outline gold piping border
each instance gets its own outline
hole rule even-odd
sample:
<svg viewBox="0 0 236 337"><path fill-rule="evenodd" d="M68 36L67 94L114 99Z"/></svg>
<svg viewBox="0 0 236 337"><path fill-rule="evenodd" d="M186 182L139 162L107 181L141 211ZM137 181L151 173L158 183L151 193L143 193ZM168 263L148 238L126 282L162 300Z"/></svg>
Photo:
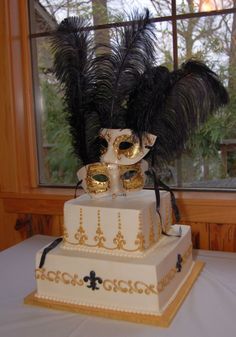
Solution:
<svg viewBox="0 0 236 337"><path fill-rule="evenodd" d="M44 307L51 309L61 310L79 313L82 314L93 315L106 318L126 321L138 323L158 326L163 327L168 327L171 323L178 311L191 289L197 279L205 264L204 262L200 261L195 261L191 272L184 283L179 290L175 298L168 306L165 310L162 315L159 316L148 314L133 313L100 308L98 307L96 308L88 306L62 303L58 301L42 299L36 297L34 292L25 297L24 302L26 304Z"/></svg>

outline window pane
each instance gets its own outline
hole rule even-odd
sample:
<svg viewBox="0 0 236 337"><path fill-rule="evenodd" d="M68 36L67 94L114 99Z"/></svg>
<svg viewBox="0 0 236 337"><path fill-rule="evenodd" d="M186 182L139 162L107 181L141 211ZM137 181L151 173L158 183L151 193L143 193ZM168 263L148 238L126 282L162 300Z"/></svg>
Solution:
<svg viewBox="0 0 236 337"><path fill-rule="evenodd" d="M176 2L176 6L177 14L189 13L204 12L233 8L236 6L235 1L233 0L194 0L196 1L190 0L177 0Z"/></svg>
<svg viewBox="0 0 236 337"><path fill-rule="evenodd" d="M50 0L48 1L44 0L36 1L30 0L32 4L31 7L31 16L30 20L31 26L31 34L43 32L49 32L55 30L57 24L61 22L65 18L71 16L86 16L93 24L92 15L92 1L74 0Z"/></svg>
<svg viewBox="0 0 236 337"><path fill-rule="evenodd" d="M67 122L66 121L62 100L63 93L52 73L52 57L50 51L50 43L48 38L36 38L38 39L33 41L36 43L37 53L37 71L38 77L37 84L37 90L35 90L35 96L37 119L37 136L40 178L40 184L45 184L49 185L54 184L75 184L76 178L76 172L78 168L78 160L75 158L71 144L71 139Z"/></svg>
<svg viewBox="0 0 236 337"><path fill-rule="evenodd" d="M172 25L169 21L165 21L163 22L159 22L155 24L157 40L158 42L156 46L156 54L157 52L156 61L157 65L165 65L170 70L174 69L173 68L173 53L172 32Z"/></svg>
<svg viewBox="0 0 236 337"><path fill-rule="evenodd" d="M172 14L171 13L171 0L166 1L146 0L132 0L128 1L120 0L96 0L94 1L90 0L86 1L80 0L41 0L39 1L34 1L31 17L31 33L49 32L55 30L57 24L61 22L65 18L71 16L84 16L90 20L91 25L95 25L126 21L127 19L127 13L130 13L132 9L136 9L141 10L145 8L148 8L153 17L160 17Z"/></svg>
<svg viewBox="0 0 236 337"><path fill-rule="evenodd" d="M110 20L112 23L112 16L117 15L118 12L122 18L124 12L130 13L131 8L142 10L140 9L148 8L152 14L153 17L161 17L166 16L171 14L171 0L138 0L132 0L128 1L122 0L108 0L107 3L108 11L110 14Z"/></svg>
<svg viewBox="0 0 236 337"><path fill-rule="evenodd" d="M180 21L178 23L179 60L180 62L193 57L197 58L203 61L213 70L217 73L228 87L231 100L230 104L226 108L219 111L206 123L189 143L188 147L179 164L181 167L181 179L180 184L184 187L210 187L221 188L223 185L226 188L235 188L236 184L233 185L231 178L236 176L235 168L236 162L235 158L236 150L236 112L235 97L236 83L235 79L236 71L236 55L235 32L233 28L236 18L232 15L218 16L192 19Z"/></svg>
<svg viewBox="0 0 236 337"><path fill-rule="evenodd" d="M215 71L219 72L220 67L223 66L226 70L229 59L229 51L231 40L233 19L232 15L219 15L215 16L211 16L200 18L195 18L183 20L179 20L177 24L178 40L178 57L180 61L188 59L192 57L196 57L208 62L209 66L214 67Z"/></svg>

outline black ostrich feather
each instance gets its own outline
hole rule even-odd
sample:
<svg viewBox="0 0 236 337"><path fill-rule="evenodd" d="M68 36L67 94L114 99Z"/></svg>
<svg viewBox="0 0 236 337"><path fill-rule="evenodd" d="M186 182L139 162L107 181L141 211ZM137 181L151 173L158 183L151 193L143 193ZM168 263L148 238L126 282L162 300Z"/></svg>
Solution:
<svg viewBox="0 0 236 337"><path fill-rule="evenodd" d="M99 160L99 149L96 143L100 127L100 121L95 109L93 99L96 81L93 62L94 50L94 44L90 32L87 28L89 23L84 19L77 17L70 17L63 20L54 34L51 39L51 44L54 55L54 66L55 74L64 89L64 99L70 130L72 137L72 143L76 154L85 165Z"/></svg>
<svg viewBox="0 0 236 337"><path fill-rule="evenodd" d="M131 24L124 27L117 28L112 36L110 45L106 46L109 50L101 56L96 58L97 87L96 100L103 126L109 128L126 128L126 106L129 95L133 90L137 82L147 67L153 64L155 57L154 47L155 41L154 26L149 21L149 12L146 8L145 15L139 14L137 10L129 17Z"/></svg>
<svg viewBox="0 0 236 337"><path fill-rule="evenodd" d="M139 82L136 83L135 90L131 94L128 101L127 106L126 123L128 128L130 128L142 141L142 135L147 132L152 128L153 120L157 112L162 110L162 107L165 101L166 93L170 86L170 74L169 70L165 67L160 66L158 67L152 67L147 69L140 78Z"/></svg>
<svg viewBox="0 0 236 337"><path fill-rule="evenodd" d="M158 137L151 152L152 158L157 165L163 162L174 159L183 152L186 143L191 134L214 112L219 108L228 103L228 95L226 90L215 73L209 69L206 65L198 61L191 60L183 64L179 70L170 72L164 67L158 67L149 69L143 75L130 98L128 105L127 123L132 130L140 137L147 132L154 134Z"/></svg>
<svg viewBox="0 0 236 337"><path fill-rule="evenodd" d="M220 107L228 103L228 94L216 74L201 62L191 60L182 65L179 70L171 72L165 67L155 65L155 39L154 26L150 22L149 11L145 10L144 15L136 11L128 18L132 21L123 27L117 27L113 33L109 45L102 45L108 51L99 56L96 52L101 45L95 46L95 42L92 38L86 20L76 17L68 18L62 21L52 39L52 47L54 55L55 74L65 90L64 100L68 113L68 118L75 152L85 165L99 160L100 153L99 132L101 128L129 128L142 140L144 133L151 133L156 135L157 139L151 152L152 161L158 163L169 161L181 154L189 137L201 123L204 123L209 116Z"/></svg>

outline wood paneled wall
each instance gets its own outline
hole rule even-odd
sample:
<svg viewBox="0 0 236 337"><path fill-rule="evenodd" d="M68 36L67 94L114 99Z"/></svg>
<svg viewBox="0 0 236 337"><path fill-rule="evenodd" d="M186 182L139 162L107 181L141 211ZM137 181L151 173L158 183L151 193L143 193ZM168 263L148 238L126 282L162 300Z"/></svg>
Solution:
<svg viewBox="0 0 236 337"><path fill-rule="evenodd" d="M73 190L39 188L37 184L38 179L34 111L33 106L32 81L28 21L28 14L27 1L17 0L0 0L0 48L1 52L0 73L0 132L1 136L0 151L0 250L7 248L36 233L58 235L62 234L63 218L63 205L65 201L73 197ZM212 249L236 251L236 193L199 193L177 192L176 196L182 215L182 222L192 225L194 243L197 247L205 249Z"/></svg>

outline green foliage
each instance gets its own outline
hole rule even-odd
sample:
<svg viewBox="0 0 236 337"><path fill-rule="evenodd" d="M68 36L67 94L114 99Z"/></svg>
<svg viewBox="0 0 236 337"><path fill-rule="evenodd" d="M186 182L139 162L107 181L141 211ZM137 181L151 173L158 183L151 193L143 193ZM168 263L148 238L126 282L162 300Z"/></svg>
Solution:
<svg viewBox="0 0 236 337"><path fill-rule="evenodd" d="M227 137L228 133L228 128L232 123L231 114L222 111L215 115L211 116L207 122L201 127L191 139L188 145L194 155L198 154L199 155L205 158L210 158L217 155L220 148L220 143L223 139Z"/></svg>
<svg viewBox="0 0 236 337"><path fill-rule="evenodd" d="M61 97L57 85L46 80L41 80L41 88L44 101L44 109L43 132L43 136L44 148L46 149L45 168L46 182L51 184L75 184L76 180L76 172L79 165L78 161L73 154L73 150L71 144L71 138L68 123L67 123Z"/></svg>

